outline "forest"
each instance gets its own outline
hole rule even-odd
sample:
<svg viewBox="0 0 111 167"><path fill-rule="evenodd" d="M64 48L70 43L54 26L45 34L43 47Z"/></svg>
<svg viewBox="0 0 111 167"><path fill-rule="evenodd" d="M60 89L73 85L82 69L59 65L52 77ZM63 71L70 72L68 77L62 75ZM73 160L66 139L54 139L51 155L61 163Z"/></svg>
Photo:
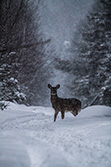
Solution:
<svg viewBox="0 0 111 167"><path fill-rule="evenodd" d="M105 1L99 1L95 4L94 5L92 9L88 14L84 22L82 22L81 26L78 27L78 30L72 41L71 46L68 52L72 52L72 56L71 60L62 60L58 59L56 66L58 68L63 71L72 75L72 83L69 89L72 93L74 95L78 97L86 104L94 99L94 104L99 104L104 105L111 106L111 75L110 77L111 71L111 2L107 0Z"/></svg>
<svg viewBox="0 0 111 167"><path fill-rule="evenodd" d="M45 34L41 28L41 18L40 9L43 4L43 0L5 0L1 0L0 7L0 101L1 101L0 105L3 109L5 106L2 101L7 101L16 102L20 104L33 105L39 105L46 106L48 99L48 90L47 85L51 78L55 77L54 71L57 70L64 73L66 76L70 74L68 80L70 80L72 84L63 83L70 93L70 95L79 98L82 102L84 106L89 103L94 99L94 104L99 104L109 106L111 106L111 0L95 0L90 10L87 14L83 20L76 25L76 32L74 33L70 43L70 47L67 48L66 52L72 56L66 59L62 59L57 55L55 47L52 42L52 38L48 38L43 34Z"/></svg>
<svg viewBox="0 0 111 167"><path fill-rule="evenodd" d="M111 167L111 0L1 0L0 3L0 167Z"/></svg>

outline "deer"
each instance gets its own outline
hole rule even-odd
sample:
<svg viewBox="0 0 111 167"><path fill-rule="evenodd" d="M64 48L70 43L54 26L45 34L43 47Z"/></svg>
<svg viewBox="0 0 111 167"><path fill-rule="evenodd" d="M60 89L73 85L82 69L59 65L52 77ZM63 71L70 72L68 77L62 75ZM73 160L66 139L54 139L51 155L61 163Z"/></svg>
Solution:
<svg viewBox="0 0 111 167"><path fill-rule="evenodd" d="M54 118L54 123L56 120L57 116L60 111L61 113L61 117L63 120L65 116L65 112L70 112L74 115L73 116L79 115L78 114L81 110L81 101L75 98L66 98L68 99L64 98L58 97L57 93L57 89L61 88L60 87L60 84L56 85L58 86L52 87L52 85L50 84L48 84L48 87L51 91L51 99L52 107L53 107L55 111Z"/></svg>

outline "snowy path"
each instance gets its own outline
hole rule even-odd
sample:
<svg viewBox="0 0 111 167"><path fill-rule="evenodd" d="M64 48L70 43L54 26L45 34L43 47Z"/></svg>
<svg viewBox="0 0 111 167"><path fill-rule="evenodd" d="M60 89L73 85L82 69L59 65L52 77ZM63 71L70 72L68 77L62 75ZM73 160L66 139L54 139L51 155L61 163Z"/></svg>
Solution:
<svg viewBox="0 0 111 167"><path fill-rule="evenodd" d="M53 116L54 112L52 108L36 107L27 107L23 105L11 104L6 111L0 111L0 167L90 167L111 167L111 113L111 108L103 106L96 106L90 107L81 111L77 117L73 117L70 113L66 113L66 118L63 120L59 117L55 123L53 123Z"/></svg>

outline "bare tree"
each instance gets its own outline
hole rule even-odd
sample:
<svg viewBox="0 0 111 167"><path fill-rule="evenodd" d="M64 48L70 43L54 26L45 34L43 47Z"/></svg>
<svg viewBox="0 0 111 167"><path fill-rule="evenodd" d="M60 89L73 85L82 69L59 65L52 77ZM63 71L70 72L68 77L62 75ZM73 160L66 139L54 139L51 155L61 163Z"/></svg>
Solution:
<svg viewBox="0 0 111 167"><path fill-rule="evenodd" d="M13 71L10 76L18 80L20 84L24 89L25 94L26 92L27 98L27 102L30 104L40 104L41 98L42 100L41 92L43 92L42 95L46 93L44 85L45 85L50 74L48 67L48 60L49 56L47 53L47 48L49 47L50 39L45 39L40 30L40 20L39 7L41 4L41 0L36 1L32 0L31 1L27 0L6 0L4 1L2 0L0 6L0 13L1 17L0 18L0 44L1 42L0 49L0 59L4 56L6 56L5 63L5 64L9 64L9 58L10 60L10 66L13 66L13 63L16 64L16 73ZM13 52L17 54L12 58L9 54ZM9 55L7 59L7 56L5 55Z"/></svg>

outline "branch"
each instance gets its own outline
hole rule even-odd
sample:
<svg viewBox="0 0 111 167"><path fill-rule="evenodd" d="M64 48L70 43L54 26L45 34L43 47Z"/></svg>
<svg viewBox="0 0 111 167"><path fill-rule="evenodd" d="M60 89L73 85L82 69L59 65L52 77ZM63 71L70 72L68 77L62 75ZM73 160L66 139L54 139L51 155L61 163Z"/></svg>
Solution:
<svg viewBox="0 0 111 167"><path fill-rule="evenodd" d="M86 109L84 108L94 105L95 102L99 99L100 99L100 96L98 95L96 95L93 100L92 100L90 104L86 104L82 109Z"/></svg>
<svg viewBox="0 0 111 167"><path fill-rule="evenodd" d="M42 41L30 44L25 44L20 46L20 48L28 48L34 46L40 45L43 44L44 45L50 42L52 40L50 39L49 39L45 41Z"/></svg>
<svg viewBox="0 0 111 167"><path fill-rule="evenodd" d="M17 12L15 16L15 18L11 26L11 30L12 29L16 22L18 18L20 10L21 10L23 2L23 0L21 0L20 5Z"/></svg>
<svg viewBox="0 0 111 167"><path fill-rule="evenodd" d="M29 48L33 46L42 45L44 45L50 42L52 40L50 39L49 39L45 41L42 41L30 44L23 44L18 46L20 47L16 48L12 48L13 51L14 49L17 50L18 49ZM8 48L1 49L0 52L4 52L8 51L11 47L6 47Z"/></svg>

